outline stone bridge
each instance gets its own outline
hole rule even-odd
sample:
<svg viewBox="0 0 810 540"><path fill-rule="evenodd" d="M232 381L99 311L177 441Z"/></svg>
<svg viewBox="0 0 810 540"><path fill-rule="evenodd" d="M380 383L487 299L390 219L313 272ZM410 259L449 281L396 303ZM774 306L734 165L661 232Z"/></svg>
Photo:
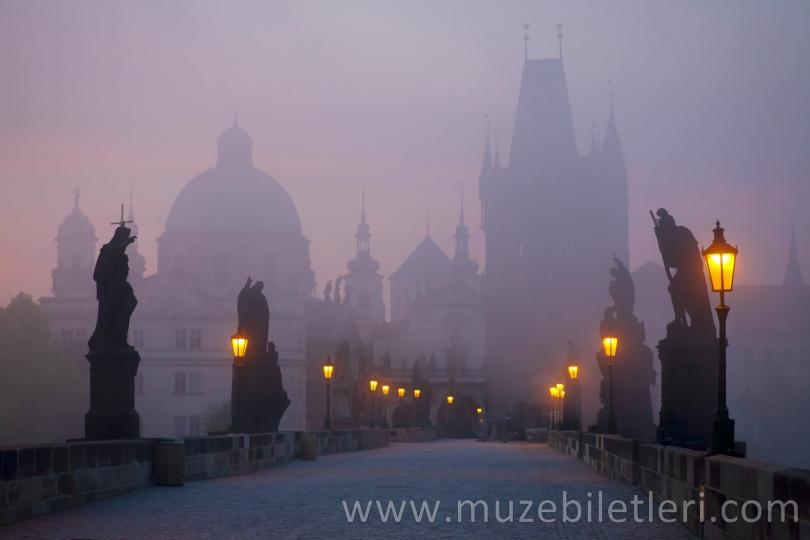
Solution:
<svg viewBox="0 0 810 540"><path fill-rule="evenodd" d="M397 443L366 451L321 456L315 461L298 460L244 475L187 483L182 487L149 487L0 528L0 537L27 539L78 538L109 539L154 539L299 538L328 536L334 538L413 538L419 535L435 537L615 538L619 537L661 539L691 537L685 526L654 521L649 523L598 521L584 519L563 523L563 498L584 503L601 495L604 507L611 501L630 501L641 494L631 486L604 478L583 463L541 444L438 440L421 444ZM405 509L398 523L393 513L384 519L375 506L378 500L384 511L390 500L397 511L403 503ZM357 501L362 511L371 502L371 510L363 523L359 513L347 518L344 501L351 513ZM420 523L411 510L410 500L418 511L423 501L436 516L422 515ZM459 502L484 500L473 508ZM647 515L646 501L642 502L641 513ZM540 505L545 504L546 510L538 514ZM550 512L552 502L558 510Z"/></svg>

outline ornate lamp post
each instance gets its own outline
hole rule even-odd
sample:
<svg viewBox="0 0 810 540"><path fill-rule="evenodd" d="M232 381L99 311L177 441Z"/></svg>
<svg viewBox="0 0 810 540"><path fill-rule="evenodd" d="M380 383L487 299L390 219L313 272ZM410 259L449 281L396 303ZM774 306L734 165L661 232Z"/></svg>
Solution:
<svg viewBox="0 0 810 540"><path fill-rule="evenodd" d="M608 404L608 433L614 434L618 432L616 419L614 412L614 403L613 399L614 383L613 369L618 346L618 337L610 332L602 338L602 344L603 352L607 360L608 374L608 385L609 389Z"/></svg>
<svg viewBox="0 0 810 540"><path fill-rule="evenodd" d="M577 430L581 430L580 413L580 397L578 375L579 365L569 365L567 368L569 378L571 382L572 394L572 403L568 406L572 413L571 426Z"/></svg>
<svg viewBox="0 0 810 540"><path fill-rule="evenodd" d="M334 365L330 357L328 355L322 367L324 378L326 382L326 416L324 422L324 430L332 430L331 411L331 381L334 369Z"/></svg>
<svg viewBox="0 0 810 540"><path fill-rule="evenodd" d="M376 390L378 385L378 381L373 378L369 380L369 388L371 395L371 399L369 419L369 428L374 426L375 400L376 394Z"/></svg>
<svg viewBox="0 0 810 540"><path fill-rule="evenodd" d="M381 388L383 396L384 410L384 414L383 423L382 427L386 428L388 427L387 414L387 399L390 391L390 387L388 384L384 384Z"/></svg>
<svg viewBox="0 0 810 540"><path fill-rule="evenodd" d="M720 292L720 304L715 307L719 321L718 374L718 403L713 432L713 438L711 452L721 454L736 454L734 444L734 421L729 416L726 400L726 351L728 344L726 333L726 322L730 308L724 304L725 293L732 291L735 266L738 249L727 243L724 237L724 230L717 221L714 231L714 238L711 245L702 252L706 262L713 292Z"/></svg>
<svg viewBox="0 0 810 540"><path fill-rule="evenodd" d="M245 359L249 340L246 334L238 327L236 332L231 338L232 351L234 359L232 371L231 410L231 429L235 432L239 432L244 430L246 426L245 421L246 414L245 407L248 397L244 395L245 391L245 386L244 381Z"/></svg>
<svg viewBox="0 0 810 540"><path fill-rule="evenodd" d="M560 390L555 386L551 386L549 389L549 393L551 400L551 407L549 413L549 431L553 428L556 421L556 399L559 398Z"/></svg>

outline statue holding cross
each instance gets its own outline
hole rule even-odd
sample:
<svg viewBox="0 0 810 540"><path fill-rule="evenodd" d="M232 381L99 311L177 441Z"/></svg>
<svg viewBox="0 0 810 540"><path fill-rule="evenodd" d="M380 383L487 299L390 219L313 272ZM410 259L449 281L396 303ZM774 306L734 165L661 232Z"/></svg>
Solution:
<svg viewBox="0 0 810 540"><path fill-rule="evenodd" d="M96 327L88 343L91 349L100 347L107 348L129 347L127 339L130 318L137 304L133 289L127 281L129 272L128 257L125 252L127 246L137 239L125 225L132 222L124 220L122 203L120 220L110 224L117 226L111 240L101 248L93 274L96 286L98 305L98 314Z"/></svg>

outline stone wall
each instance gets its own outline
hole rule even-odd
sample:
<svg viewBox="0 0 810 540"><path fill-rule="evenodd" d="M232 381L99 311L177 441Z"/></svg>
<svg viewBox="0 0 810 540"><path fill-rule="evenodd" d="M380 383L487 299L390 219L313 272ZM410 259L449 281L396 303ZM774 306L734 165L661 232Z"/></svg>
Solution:
<svg viewBox="0 0 810 540"><path fill-rule="evenodd" d="M606 476L630 484L639 486L645 493L651 492L656 501L671 500L677 505L679 518L682 510L686 506L686 525L692 533L708 539L787 539L810 538L810 471L803 469L789 469L743 458L715 455L683 448L642 443L617 436L575 432L552 431L549 435L549 445L562 453L580 458L593 469ZM795 501L798 509L798 521L774 519L767 520L768 505L774 501ZM739 517L742 506L747 501L758 501L763 514L757 521L749 523ZM726 501L733 501L727 508L728 517L738 517L734 523L723 519L721 508ZM772 506L775 517L781 511L778 506ZM749 517L755 517L753 505ZM703 507L703 521L699 518Z"/></svg>
<svg viewBox="0 0 810 540"><path fill-rule="evenodd" d="M157 447L173 439L143 439L119 441L77 441L59 445L47 445L13 448L0 448L0 525L31 518L69 507L116 495L155 483ZM246 474L296 459L300 453L302 432L280 432L259 434L227 434L176 439L181 446L177 463L183 470L175 470L180 482ZM315 432L318 454L322 455L373 449L389 445L389 430L352 429Z"/></svg>
<svg viewBox="0 0 810 540"><path fill-rule="evenodd" d="M428 427L426 428L398 428L388 430L389 438L391 442L403 442L407 443L418 442L428 442L436 439L437 435L435 427Z"/></svg>

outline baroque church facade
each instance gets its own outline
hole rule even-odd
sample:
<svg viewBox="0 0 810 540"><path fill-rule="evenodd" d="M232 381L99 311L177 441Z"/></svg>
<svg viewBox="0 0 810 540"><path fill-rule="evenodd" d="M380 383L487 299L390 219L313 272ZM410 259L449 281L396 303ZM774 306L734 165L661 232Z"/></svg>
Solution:
<svg viewBox="0 0 810 540"><path fill-rule="evenodd" d="M142 358L135 384L135 403L142 420L141 432L145 437L198 435L207 431L206 417L230 400L232 365L229 338L236 328L236 298L247 276L263 281L270 306L270 337L278 351L284 386L292 402L281 420L280 430L320 429L326 404L320 367L327 355L338 363L333 384L333 422L336 427L360 426L368 421L368 377L382 376L394 387L410 385L414 364L422 362L437 390L432 394L431 419L436 422L446 394L453 391L472 410L483 402L483 329L480 313L480 277L477 264L469 258L469 232L461 217L456 232L456 251L451 260L428 235L391 278L393 320L387 320L380 264L371 255L371 229L366 220L365 195L356 234L357 248L345 274L329 285L330 293L315 297L315 276L311 268L309 249L293 200L278 182L252 165L252 138L235 122L219 136L216 165L190 180L174 201L158 243L157 272L145 277L145 261L135 242L128 249L131 282L139 302L130 325L130 341ZM101 235L82 212L77 193L72 210L59 227L56 239L57 263L52 273L52 296L40 299L55 337L66 347L84 347L94 326L97 306L92 275ZM393 401L387 415L389 424L394 424L394 412L408 400ZM131 199L126 220L137 236L137 226Z"/></svg>

